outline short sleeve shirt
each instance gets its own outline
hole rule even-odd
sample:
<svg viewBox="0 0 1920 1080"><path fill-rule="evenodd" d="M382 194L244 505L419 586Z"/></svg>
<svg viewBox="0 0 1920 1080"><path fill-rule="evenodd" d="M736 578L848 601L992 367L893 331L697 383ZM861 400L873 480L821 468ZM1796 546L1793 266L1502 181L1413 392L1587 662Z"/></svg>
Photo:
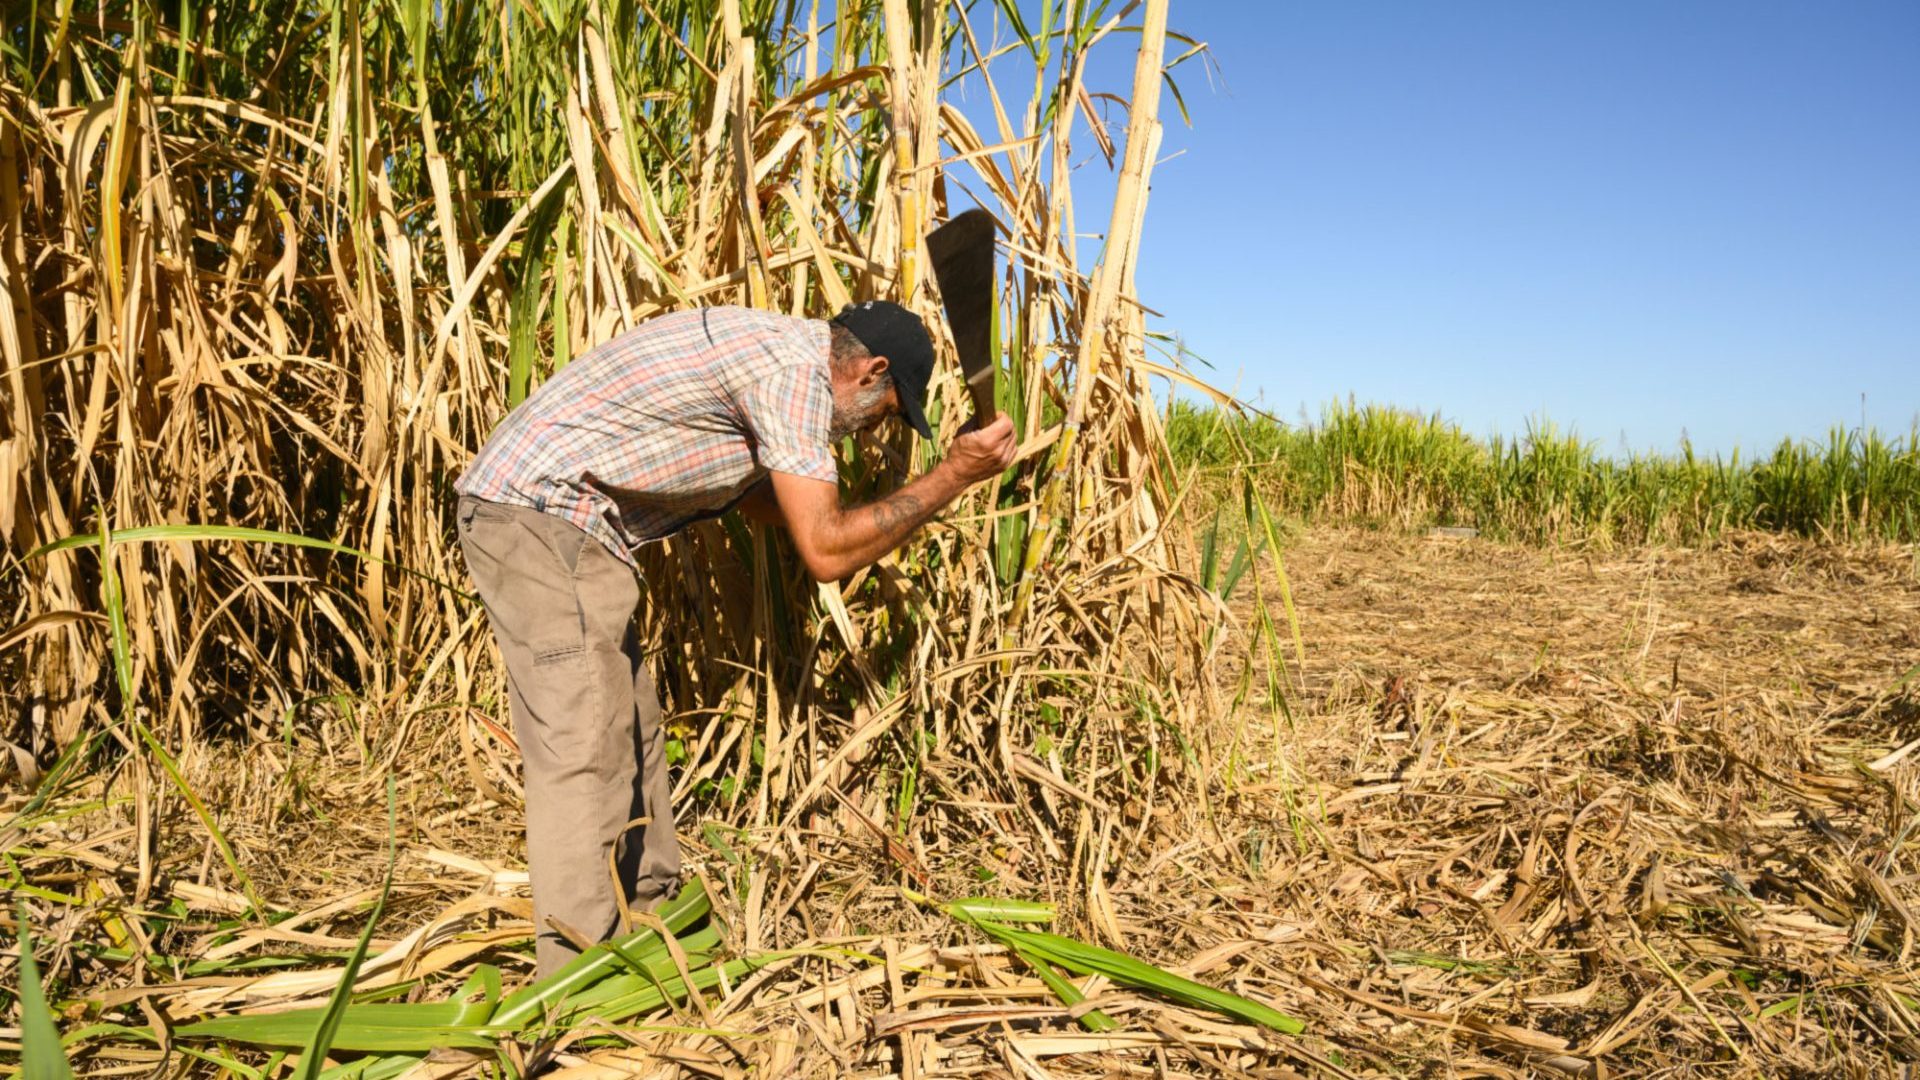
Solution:
<svg viewBox="0 0 1920 1080"><path fill-rule="evenodd" d="M828 363L829 337L826 323L749 309L718 306L663 315L595 348L558 371L505 418L455 485L457 491L491 502L525 506L572 521L629 563L633 549L669 535L693 521L722 513L770 470L836 482L829 432L833 405Z"/></svg>

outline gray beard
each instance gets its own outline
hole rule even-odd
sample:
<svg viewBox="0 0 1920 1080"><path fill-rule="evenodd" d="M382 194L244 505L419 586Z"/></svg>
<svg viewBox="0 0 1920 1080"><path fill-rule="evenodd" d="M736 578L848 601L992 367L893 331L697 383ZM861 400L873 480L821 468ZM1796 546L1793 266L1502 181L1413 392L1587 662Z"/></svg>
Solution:
<svg viewBox="0 0 1920 1080"><path fill-rule="evenodd" d="M885 388L876 387L855 397L851 405L843 409L836 404L831 418L829 431L830 441L837 442L868 427L883 415Z"/></svg>

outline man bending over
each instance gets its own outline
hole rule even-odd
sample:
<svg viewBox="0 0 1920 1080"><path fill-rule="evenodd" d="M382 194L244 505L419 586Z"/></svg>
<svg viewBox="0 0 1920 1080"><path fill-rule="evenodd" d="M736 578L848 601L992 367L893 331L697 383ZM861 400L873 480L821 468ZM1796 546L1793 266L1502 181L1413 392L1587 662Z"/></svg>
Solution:
<svg viewBox="0 0 1920 1080"><path fill-rule="evenodd" d="M840 504L832 443L896 415L930 439L923 408L933 360L930 338L917 317L895 303L869 302L849 307L828 323L727 306L692 310L653 319L566 365L506 417L456 484L459 539L507 668L514 729L523 755L528 849L539 972L549 976L576 953L566 933L596 942L618 933L623 899L646 909L673 890L680 870L657 694L632 624L640 595L633 550L737 506L754 519L784 525L812 577L833 582L877 561L970 486L998 475L1012 461L1016 443L1007 417L956 437L941 464L884 498L852 509ZM628 821L643 817L638 837L623 835ZM608 873L611 852L619 884Z"/></svg>

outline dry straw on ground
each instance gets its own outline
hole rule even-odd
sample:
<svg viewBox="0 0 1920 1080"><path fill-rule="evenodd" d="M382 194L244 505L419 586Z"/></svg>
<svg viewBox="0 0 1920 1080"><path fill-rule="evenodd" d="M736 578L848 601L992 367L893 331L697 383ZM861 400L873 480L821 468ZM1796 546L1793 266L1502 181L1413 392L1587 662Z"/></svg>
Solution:
<svg viewBox="0 0 1920 1080"><path fill-rule="evenodd" d="M1606 555L1319 529L1289 542L1311 652L1290 723L1251 703L1215 742L1241 745L1236 771L1211 777L1212 804L1133 801L1101 809L1114 859L1102 889L1128 949L1305 1018L1307 1035L1288 1039L1096 984L1092 1002L1123 1024L1117 1033L1083 1032L1030 973L995 947L900 899L903 886L947 896L977 888L976 867L1010 895L1046 896L1053 871L1042 837L1015 828L1010 807L990 808L986 836L920 816L896 847L880 792L852 798L788 839L714 824L689 847L739 940L806 953L619 1037L629 1046L589 1046L578 1035L553 1048L570 1075L761 1075L1889 1076L1916 1058L1912 945L1920 705L1899 667L1920 653L1920 587L1912 550L1847 550L1749 535L1710 551L1637 550ZM218 879L203 849L170 852L171 893L192 904L170 947L185 961L345 949L378 885L387 829L378 798L379 755L361 753L345 716L284 746L258 745L221 758L232 791L272 792L252 804L215 786L261 890L301 917L212 935L245 902L196 878ZM457 741L418 727L398 749L407 781L396 897L366 981L442 998L475 960L505 960L510 981L525 965L507 951L526 935L524 880L514 853L514 769L479 711L459 718L507 817L429 779L462 771ZM318 1001L338 969L308 962L285 974L228 970L185 980L150 971L145 988L103 984L94 993L118 1002L144 995L171 1018ZM19 865L53 890L127 867L128 839L80 816L42 829ZM48 922L68 936L43 953L62 974L118 971L88 959L101 930L72 912ZM124 1043L96 1046L93 1066L154 1061L157 1051ZM446 1054L438 1071L465 1074L478 1065Z"/></svg>

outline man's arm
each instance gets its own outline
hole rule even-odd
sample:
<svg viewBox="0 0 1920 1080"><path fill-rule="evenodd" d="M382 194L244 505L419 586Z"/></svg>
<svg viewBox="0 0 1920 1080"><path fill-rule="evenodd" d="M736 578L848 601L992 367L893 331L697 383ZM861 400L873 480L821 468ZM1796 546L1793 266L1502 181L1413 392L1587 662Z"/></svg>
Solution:
<svg viewBox="0 0 1920 1080"><path fill-rule="evenodd" d="M975 483L997 476L1011 463L1016 447L1010 420L1003 414L985 428L957 436L945 459L928 472L879 500L850 509L841 507L837 487L828 481L776 472L770 474L773 495L803 561L814 579L825 582L844 579L899 546L919 527Z"/></svg>
<svg viewBox="0 0 1920 1080"><path fill-rule="evenodd" d="M785 526L786 522L774 493L770 475L760 479L743 494L733 507L750 519L760 523Z"/></svg>

